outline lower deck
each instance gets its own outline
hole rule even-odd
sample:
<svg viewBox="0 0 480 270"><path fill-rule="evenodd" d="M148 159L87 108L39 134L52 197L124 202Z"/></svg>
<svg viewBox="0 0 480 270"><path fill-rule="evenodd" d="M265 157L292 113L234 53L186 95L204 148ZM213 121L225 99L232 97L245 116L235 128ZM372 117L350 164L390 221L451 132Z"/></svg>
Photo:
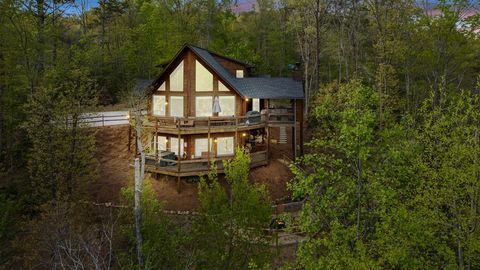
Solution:
<svg viewBox="0 0 480 270"><path fill-rule="evenodd" d="M217 168L218 173L224 173L223 162L225 160L232 159L234 156L214 157L201 159L183 160L179 160L159 158L151 155L147 155L145 169L148 172L179 177L197 176L208 173L212 162L214 162ZM268 164L268 159L267 150L264 150L250 153L251 161L250 167L253 168L266 165Z"/></svg>

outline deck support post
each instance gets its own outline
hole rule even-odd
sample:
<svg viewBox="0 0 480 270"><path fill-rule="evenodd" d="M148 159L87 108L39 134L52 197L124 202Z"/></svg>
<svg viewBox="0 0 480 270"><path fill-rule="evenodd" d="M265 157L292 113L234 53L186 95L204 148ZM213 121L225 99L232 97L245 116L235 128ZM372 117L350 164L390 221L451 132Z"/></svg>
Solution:
<svg viewBox="0 0 480 270"><path fill-rule="evenodd" d="M265 128L266 132L266 138L267 142L266 147L266 160L267 166L269 163L269 156L270 140L269 123L270 113L268 108L266 111L266 124ZM267 109L268 107L268 102L267 103ZM265 100L267 101L269 100Z"/></svg>
<svg viewBox="0 0 480 270"><path fill-rule="evenodd" d="M158 132L157 134L158 130L158 120L159 119L155 118L155 127L154 142L156 142L156 144L154 146L155 156L157 162L159 158L158 153Z"/></svg>
<svg viewBox="0 0 480 270"><path fill-rule="evenodd" d="M211 151L211 145L210 138L211 140L210 127L211 129L210 124L210 116L208 119L208 135L207 144L208 150L207 148L208 158L208 168L210 165L211 159L210 155L211 155L210 149Z"/></svg>
<svg viewBox="0 0 480 270"><path fill-rule="evenodd" d="M181 155L180 151L181 147L181 138L180 125L178 125L178 139L177 156L177 169L178 175L180 174L181 168ZM180 177L181 176L177 176L177 192L180 193Z"/></svg>
<svg viewBox="0 0 480 270"><path fill-rule="evenodd" d="M235 139L234 143L235 145L235 149L239 146L238 131L238 119L235 115L234 121L235 127Z"/></svg>
<svg viewBox="0 0 480 270"><path fill-rule="evenodd" d="M292 131L293 150L293 154L294 160L296 159L297 155L297 147L296 149L297 143L297 135L296 130L297 132L296 123L296 116L297 104L296 99L293 100L294 114L294 125Z"/></svg>

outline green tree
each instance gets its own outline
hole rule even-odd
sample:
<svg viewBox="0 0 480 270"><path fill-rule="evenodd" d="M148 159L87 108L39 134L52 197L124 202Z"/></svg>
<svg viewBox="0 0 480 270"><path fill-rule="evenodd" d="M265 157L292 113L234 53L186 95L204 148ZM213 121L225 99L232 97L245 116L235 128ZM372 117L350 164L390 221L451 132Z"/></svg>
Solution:
<svg viewBox="0 0 480 270"><path fill-rule="evenodd" d="M83 114L95 105L96 99L92 82L80 72L73 71L72 73L59 72L53 76L51 85L39 89L34 96L30 97L27 107L29 111L26 124L31 145L28 168L35 197L40 203L54 199L65 198L79 198L85 195L86 188L95 178L95 160L93 155L95 147L95 131L85 123Z"/></svg>
<svg viewBox="0 0 480 270"><path fill-rule="evenodd" d="M478 209L479 187L478 149L479 145L479 97L469 91L463 91L459 94L443 94L441 106L433 105L434 93L425 101L417 120L405 114L399 123L393 117L381 118L376 91L355 82L344 85L327 87L313 111L320 126L315 132L316 138L310 143L313 152L304 156L302 163L312 171L307 175L294 169L296 179L290 184L295 196L307 198L301 214L300 228L308 234L307 240L301 244L294 267L310 269L373 269L388 268L403 269L474 268L478 267L479 236L476 230L480 216ZM392 115L382 110L383 115Z"/></svg>
<svg viewBox="0 0 480 270"><path fill-rule="evenodd" d="M188 269L191 265L194 259L190 245L189 226L182 221L169 218L163 211L163 204L158 199L155 191L149 181L144 181L141 200L142 218L143 251L145 263L142 269ZM134 186L122 189L122 200L127 207L122 210L119 226L122 234L118 239L127 241L130 245L121 245L117 248L119 252L119 260L118 264L124 269L133 269L138 267L138 261L136 255L136 245L135 224L132 213L134 201Z"/></svg>
<svg viewBox="0 0 480 270"><path fill-rule="evenodd" d="M417 195L413 204L415 211L414 216L423 227L423 238L428 249L432 267L439 268L457 267L461 269L473 269L479 267L480 241L480 234L478 230L480 215L478 208L480 201L480 168L478 164L480 157L479 152L480 140L479 136L480 128L480 98L468 91L462 91L459 95L444 96L444 104L434 104L435 92L422 108L423 114L423 119L417 139L422 148L421 154L417 158L417 166L419 175L423 180L418 188Z"/></svg>
<svg viewBox="0 0 480 270"><path fill-rule="evenodd" d="M323 97L321 103L313 109L313 113L324 125L318 132L318 136L309 145L319 150L312 154L307 154L303 159L304 166L312 168L314 173L306 176L297 171L291 187L295 196L308 198L302 210L300 221L301 229L308 234L308 240L301 244L298 255L298 264L308 269L329 269L334 268L365 269L377 267L376 263L368 257L368 242L371 238L372 204L374 191L371 186L372 162L375 148L378 124L377 95L372 89L364 86L357 82L344 85L333 85Z"/></svg>
<svg viewBox="0 0 480 270"><path fill-rule="evenodd" d="M267 191L263 186L249 184L248 175L250 164L250 157L244 150L237 148L234 160L224 161L225 177L232 191L228 195L219 183L214 166L207 180L202 178L199 184L199 193L200 205L199 214L193 223L194 240L197 246L197 266L202 269L245 269L250 265L255 265L261 267L267 264L269 259L270 239L263 230L267 227L270 221L272 210Z"/></svg>

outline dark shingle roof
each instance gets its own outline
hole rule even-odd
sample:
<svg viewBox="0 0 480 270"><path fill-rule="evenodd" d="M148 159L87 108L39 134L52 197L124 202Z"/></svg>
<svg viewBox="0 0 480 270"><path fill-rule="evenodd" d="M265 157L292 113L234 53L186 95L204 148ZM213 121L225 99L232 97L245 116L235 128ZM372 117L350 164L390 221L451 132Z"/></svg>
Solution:
<svg viewBox="0 0 480 270"><path fill-rule="evenodd" d="M301 82L288 78L280 77L274 78L268 77L253 77L237 78L228 72L215 58L212 54L219 56L217 54L202 48L187 44L180 50L174 58L167 66L164 71L165 72L172 64L177 57L187 48L192 51L217 73L219 77L242 97L269 99L303 99L304 97L303 86ZM142 85L145 90L149 92L148 86L159 86L161 78L166 73L162 73L157 79L147 85L144 85L147 81L142 81L137 84L137 87ZM247 64L231 59L232 60L247 66Z"/></svg>
<svg viewBox="0 0 480 270"><path fill-rule="evenodd" d="M154 81L155 80L141 79L137 79L136 81L135 90L139 92L148 91L148 89L152 84Z"/></svg>
<svg viewBox="0 0 480 270"><path fill-rule="evenodd" d="M214 69L220 77L221 77L242 96L251 98L288 99L304 99L303 87L302 83L289 78L277 77L279 78L253 77L237 78L232 75L212 56L210 52L204 49L190 45L188 47Z"/></svg>
<svg viewBox="0 0 480 270"><path fill-rule="evenodd" d="M290 78L284 78L280 77L276 78L250 77L245 77L247 78L237 79L235 78L240 86L241 91L243 95L247 97L267 99L304 99L303 87L302 82L296 81Z"/></svg>

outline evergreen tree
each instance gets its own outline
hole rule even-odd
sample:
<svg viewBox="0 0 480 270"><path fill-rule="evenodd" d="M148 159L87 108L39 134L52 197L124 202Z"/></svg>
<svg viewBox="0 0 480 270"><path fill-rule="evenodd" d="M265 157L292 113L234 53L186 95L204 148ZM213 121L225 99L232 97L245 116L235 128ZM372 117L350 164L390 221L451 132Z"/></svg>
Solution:
<svg viewBox="0 0 480 270"><path fill-rule="evenodd" d="M95 163L93 155L95 144L95 131L84 122L84 113L95 105L96 98L92 82L87 79L83 73L74 71L70 73L60 73L53 76L50 85L41 88L31 97L27 106L29 112L26 124L31 145L29 156L29 168L32 187L35 197L40 203L54 199L65 198L79 198L83 196L89 183L95 180Z"/></svg>

